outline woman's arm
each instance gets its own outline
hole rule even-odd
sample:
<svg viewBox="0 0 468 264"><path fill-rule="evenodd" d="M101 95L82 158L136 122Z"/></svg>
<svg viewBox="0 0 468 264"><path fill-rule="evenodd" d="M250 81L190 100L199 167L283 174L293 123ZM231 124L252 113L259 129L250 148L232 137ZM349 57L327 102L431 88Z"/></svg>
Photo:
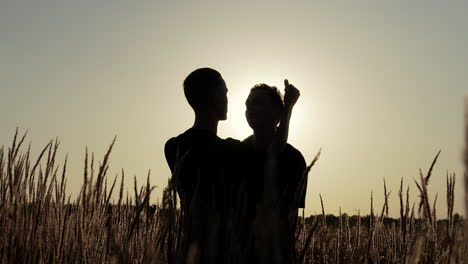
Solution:
<svg viewBox="0 0 468 264"><path fill-rule="evenodd" d="M258 205L257 210L257 221L262 224L262 228L257 229L260 233L256 234L262 242L261 245L266 251L270 251L277 249L281 243L278 236L282 227L281 226L279 206L280 200L277 191L277 181L279 156L286 146L288 135L290 118L292 114L292 110L300 95L299 90L292 85L289 84L288 80L285 81L284 109L276 135L267 150L264 166L264 178L263 185L264 189L261 201Z"/></svg>
<svg viewBox="0 0 468 264"><path fill-rule="evenodd" d="M268 151L268 154L270 157L279 155L284 149L286 145L288 137L290 120L292 113L293 108L300 96L300 92L297 88L290 84L286 78L284 81L285 87L284 92L285 90L284 97L284 107L281 118L279 126L278 126L276 134L272 142Z"/></svg>
<svg viewBox="0 0 468 264"><path fill-rule="evenodd" d="M292 114L292 110L300 95L299 90L288 82L287 78L285 81L284 109L279 126L276 134L267 150L264 166L264 202L268 204L277 201L276 184L278 169L278 162L279 156L286 146L288 135L290 119Z"/></svg>

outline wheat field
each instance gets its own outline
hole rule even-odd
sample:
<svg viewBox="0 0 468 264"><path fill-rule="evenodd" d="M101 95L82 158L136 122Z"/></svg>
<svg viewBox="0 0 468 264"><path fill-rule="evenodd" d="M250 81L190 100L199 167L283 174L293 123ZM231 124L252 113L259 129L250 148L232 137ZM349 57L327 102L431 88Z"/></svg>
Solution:
<svg viewBox="0 0 468 264"><path fill-rule="evenodd" d="M149 204L153 188L150 182L151 176L148 172L146 185L138 185L135 177L132 189L124 186L125 172L113 178L108 178L109 160L115 139L111 144L102 161L98 164L86 150L83 173L83 184L76 200L66 193L67 173L67 156L60 166L57 155L59 143L56 139L45 146L39 156L32 159L30 147L25 149L26 134L19 136L17 130L11 146L0 148L0 259L2 263L178 263L177 254L182 234L180 226L182 217L173 184L170 179L159 204ZM398 219L388 217L388 192L384 182L383 208L374 208L374 196L370 194L371 211L363 215L351 216L340 212L339 216L325 215L326 205L320 196L322 214L299 218L296 234L297 257L289 263L463 263L467 252L463 218L453 211L454 203L455 175L447 175L446 201L447 209L446 219L437 219L435 204L438 198L429 201L427 187L440 152L432 162L427 172L420 171L419 179L413 183L419 194L419 199L413 202L409 198L409 186L404 186L402 179L398 193L400 212ZM240 249L226 248L226 263L244 263L249 261L233 258ZM193 263L188 257L183 263ZM465 163L468 158L465 151Z"/></svg>

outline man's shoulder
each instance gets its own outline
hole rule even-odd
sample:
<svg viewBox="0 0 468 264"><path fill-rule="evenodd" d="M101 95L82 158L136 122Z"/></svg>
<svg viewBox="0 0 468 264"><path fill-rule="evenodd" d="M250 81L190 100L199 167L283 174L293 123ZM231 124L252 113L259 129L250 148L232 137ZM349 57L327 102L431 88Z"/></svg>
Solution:
<svg viewBox="0 0 468 264"><path fill-rule="evenodd" d="M235 144L241 143L241 142L240 140L229 137L223 140L226 141L224 142Z"/></svg>
<svg viewBox="0 0 468 264"><path fill-rule="evenodd" d="M169 138L166 142L164 146L164 151L167 158L170 157L172 158L177 155L177 153L181 148L183 149L190 148L196 140L192 134L193 134L189 129L182 133L177 136Z"/></svg>
<svg viewBox="0 0 468 264"><path fill-rule="evenodd" d="M230 137L222 140L224 144L232 146L240 146L244 145L243 142L237 139L235 139Z"/></svg>
<svg viewBox="0 0 468 264"><path fill-rule="evenodd" d="M177 146L178 145L176 137L173 137L166 141L164 148L164 154L166 158L166 160L171 170L172 171L173 171L176 158Z"/></svg>
<svg viewBox="0 0 468 264"><path fill-rule="evenodd" d="M174 137L169 138L165 143L164 148L165 153L166 155L171 154L175 154L176 151L180 144L181 139L180 138L181 135Z"/></svg>
<svg viewBox="0 0 468 264"><path fill-rule="evenodd" d="M166 144L175 145L180 145L178 144L187 145L198 145L202 144L203 145L210 144L214 142L217 142L221 140L217 135L208 131L190 128L185 131L177 136L169 139L166 143Z"/></svg>
<svg viewBox="0 0 468 264"><path fill-rule="evenodd" d="M177 137L172 137L168 139L165 144L165 148L167 148L173 146L177 144Z"/></svg>
<svg viewBox="0 0 468 264"><path fill-rule="evenodd" d="M173 137L169 139L166 142L164 147L165 151L166 152L170 151L176 148L178 139L176 138L178 137Z"/></svg>
<svg viewBox="0 0 468 264"><path fill-rule="evenodd" d="M249 144L253 144L254 142L254 135L251 135L249 136L242 141L243 142Z"/></svg>
<svg viewBox="0 0 468 264"><path fill-rule="evenodd" d="M229 150L234 151L240 151L247 150L247 144L237 139L232 138L228 137L230 138L223 139L222 141L225 148L229 151Z"/></svg>

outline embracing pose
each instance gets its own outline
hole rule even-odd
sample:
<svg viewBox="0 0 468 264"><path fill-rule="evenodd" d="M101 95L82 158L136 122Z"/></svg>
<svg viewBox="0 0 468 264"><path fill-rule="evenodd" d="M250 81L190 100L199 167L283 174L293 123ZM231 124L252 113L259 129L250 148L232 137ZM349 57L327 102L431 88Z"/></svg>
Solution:
<svg viewBox="0 0 468 264"><path fill-rule="evenodd" d="M217 126L219 121L226 120L228 100L227 96L228 88L220 73L210 68L202 68L194 71L188 75L183 84L185 97L195 113L194 125L178 136L167 140L165 147L165 154L180 200L183 217L182 242L178 250L178 262L183 263L258 263L262 262L275 263L294 263L295 259L294 237L298 212L298 208L304 207L306 179L303 178L306 165L302 153L287 143L289 123L293 107L299 97L299 91L285 80L285 90L284 101L277 87L260 84L253 87L246 101L246 119L253 131L253 135L241 141L230 138L222 139L217 136Z"/></svg>

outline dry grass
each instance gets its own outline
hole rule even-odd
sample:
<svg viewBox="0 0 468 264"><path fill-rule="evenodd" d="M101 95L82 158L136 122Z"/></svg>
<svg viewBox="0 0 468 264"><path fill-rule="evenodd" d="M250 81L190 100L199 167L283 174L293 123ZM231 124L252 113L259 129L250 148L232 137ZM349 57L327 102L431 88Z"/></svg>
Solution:
<svg viewBox="0 0 468 264"><path fill-rule="evenodd" d="M465 166L464 179L464 186L465 192L464 196L465 208L465 215L468 214L468 96L466 97L465 98L465 145L463 158ZM465 231L464 229L465 238L464 243L465 241L465 245L468 245L468 225L465 225ZM465 263L468 263L468 251L465 251L464 259Z"/></svg>
<svg viewBox="0 0 468 264"><path fill-rule="evenodd" d="M83 185L77 199L71 199L66 192L67 157L62 165L58 164L56 154L60 143L55 140L46 145L36 160L32 160L29 147L24 151L26 134L20 138L16 132L11 148L0 148L0 262L8 263L180 263L180 251L183 246L183 225L184 219L178 204L174 177L169 181L160 204L150 205L149 201L152 190L149 172L145 186L139 186L135 177L132 196L125 192L124 172L108 180L109 158L115 139L110 146L101 163L96 164L94 157L86 151L83 175ZM447 175L447 218L441 221L436 218L436 197L430 197L427 187L439 154L437 154L426 173L421 172L415 183L420 199L415 203L409 200L410 186L404 186L402 179L398 194L401 214L398 219L388 218L389 193L384 182L384 205L379 215L374 212L374 197L371 193L371 213L366 216L349 216L340 212L337 223L333 223L333 218L325 214L325 207L321 195L322 214L300 219L296 233L297 256L293 262L306 263L461 263L466 253L463 230L463 221L454 214L454 197L455 175ZM223 249L209 243L208 249L218 251L223 250L226 263L244 263L245 259L235 257L243 254L243 248L229 240ZM235 225L236 218L218 218L209 215L206 219L213 219L212 226L219 226L219 219L227 220L229 226ZM192 258L200 249L190 248L186 263L191 263ZM115 192L118 198L116 203L110 202ZM307 177L311 164L303 177Z"/></svg>

